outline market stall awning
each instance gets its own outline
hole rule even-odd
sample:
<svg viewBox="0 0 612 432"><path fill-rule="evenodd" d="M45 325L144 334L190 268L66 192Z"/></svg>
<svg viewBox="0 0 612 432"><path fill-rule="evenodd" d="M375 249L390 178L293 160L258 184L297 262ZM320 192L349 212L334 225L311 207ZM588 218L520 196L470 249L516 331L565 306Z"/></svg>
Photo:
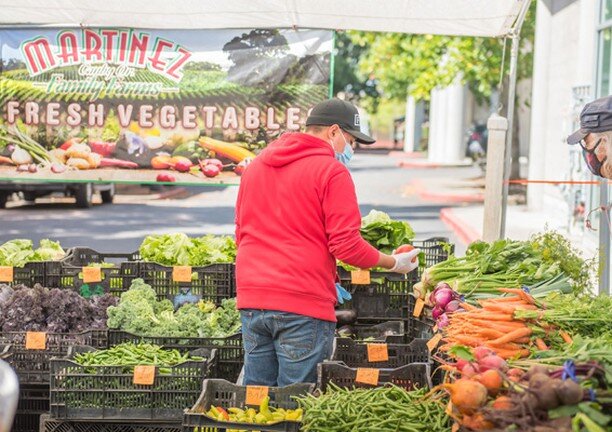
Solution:
<svg viewBox="0 0 612 432"><path fill-rule="evenodd" d="M37 25L52 26L127 27L169 29L258 28L280 28L287 27L361 30L423 34L434 34L495 37L507 35L526 0L332 0L181 0L177 1L159 0L18 0L0 0L0 25Z"/></svg>

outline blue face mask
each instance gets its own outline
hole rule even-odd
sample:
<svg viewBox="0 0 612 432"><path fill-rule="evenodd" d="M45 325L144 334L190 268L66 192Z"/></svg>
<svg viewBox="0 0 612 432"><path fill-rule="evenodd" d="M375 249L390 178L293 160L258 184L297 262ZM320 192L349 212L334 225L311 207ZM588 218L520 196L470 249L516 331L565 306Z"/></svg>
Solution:
<svg viewBox="0 0 612 432"><path fill-rule="evenodd" d="M335 158L339 161L344 165L348 167L348 165L354 153L351 145L345 139L343 134L342 133L342 137L345 143L344 152L340 153L335 152Z"/></svg>

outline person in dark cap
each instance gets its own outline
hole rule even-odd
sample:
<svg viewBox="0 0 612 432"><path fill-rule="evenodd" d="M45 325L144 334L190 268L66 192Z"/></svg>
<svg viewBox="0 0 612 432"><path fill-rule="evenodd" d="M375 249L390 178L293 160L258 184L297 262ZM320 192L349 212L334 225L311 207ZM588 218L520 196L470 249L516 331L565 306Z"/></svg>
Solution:
<svg viewBox="0 0 612 432"><path fill-rule="evenodd" d="M585 105L580 115L580 128L567 138L567 143L571 145L579 144L582 148L585 161L590 171L594 174L603 178L612 179L612 147L612 96L608 96L596 100Z"/></svg>
<svg viewBox="0 0 612 432"><path fill-rule="evenodd" d="M375 140L361 132L358 110L351 104L337 98L315 105L307 119L305 133L287 133L271 144L248 166L242 177L236 207L236 240L238 247L236 263L237 305L241 312L243 341L245 350L244 384L283 386L298 382L316 382L316 365L331 356L335 329L335 305L349 295L336 284L336 259L359 268L382 267L400 273L408 273L417 267L419 250L392 255L382 254L360 236L361 217L351 176L347 168L355 141L371 145Z"/></svg>

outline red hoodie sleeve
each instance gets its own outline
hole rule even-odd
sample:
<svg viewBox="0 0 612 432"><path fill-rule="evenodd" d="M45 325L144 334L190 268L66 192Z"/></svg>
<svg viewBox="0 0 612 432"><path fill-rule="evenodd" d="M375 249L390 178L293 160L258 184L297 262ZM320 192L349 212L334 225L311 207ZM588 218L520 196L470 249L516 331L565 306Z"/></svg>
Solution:
<svg viewBox="0 0 612 432"><path fill-rule="evenodd" d="M379 257L379 252L362 238L360 233L361 217L357 201L354 184L348 170L342 169L332 174L324 191L322 203L329 250L334 257L350 265L365 269L373 267L377 264Z"/></svg>

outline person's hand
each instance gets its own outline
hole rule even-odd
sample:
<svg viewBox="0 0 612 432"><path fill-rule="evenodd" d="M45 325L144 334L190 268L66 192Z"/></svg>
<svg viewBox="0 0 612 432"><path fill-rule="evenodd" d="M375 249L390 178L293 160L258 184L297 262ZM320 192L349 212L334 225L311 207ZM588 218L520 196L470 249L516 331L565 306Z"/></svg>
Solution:
<svg viewBox="0 0 612 432"><path fill-rule="evenodd" d="M350 300L352 299L352 295L338 283L335 284L336 287L337 295L337 300L339 304L343 304L345 300Z"/></svg>
<svg viewBox="0 0 612 432"><path fill-rule="evenodd" d="M417 268L419 264L418 260L418 256L421 251L418 249L414 249L409 252L394 254L391 256L396 260L394 267L390 270L393 272L405 274L409 273Z"/></svg>

